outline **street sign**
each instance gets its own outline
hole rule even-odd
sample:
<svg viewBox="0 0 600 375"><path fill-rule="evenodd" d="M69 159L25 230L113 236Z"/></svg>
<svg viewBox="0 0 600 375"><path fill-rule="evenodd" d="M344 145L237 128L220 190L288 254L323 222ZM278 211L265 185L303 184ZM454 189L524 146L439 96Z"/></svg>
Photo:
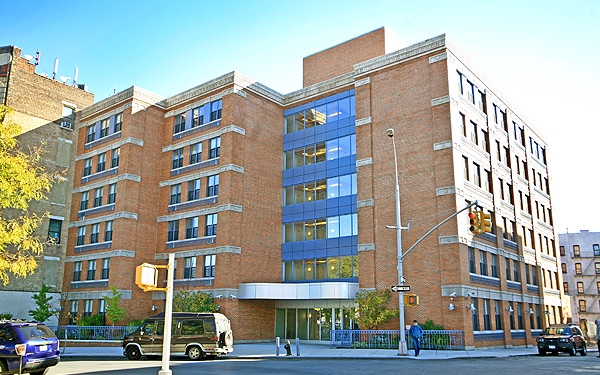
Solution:
<svg viewBox="0 0 600 375"><path fill-rule="evenodd" d="M391 286L391 291L394 292L406 292L410 291L410 286L403 286L393 285L395 286Z"/></svg>

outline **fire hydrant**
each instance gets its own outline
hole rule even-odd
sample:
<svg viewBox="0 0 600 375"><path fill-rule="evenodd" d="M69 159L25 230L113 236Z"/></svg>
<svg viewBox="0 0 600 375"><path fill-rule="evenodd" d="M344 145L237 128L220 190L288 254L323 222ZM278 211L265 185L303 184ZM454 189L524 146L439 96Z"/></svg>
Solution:
<svg viewBox="0 0 600 375"><path fill-rule="evenodd" d="M291 351L291 347L290 342L291 341L287 340L285 345L284 346L284 347L286 351L286 356L290 356L292 355Z"/></svg>

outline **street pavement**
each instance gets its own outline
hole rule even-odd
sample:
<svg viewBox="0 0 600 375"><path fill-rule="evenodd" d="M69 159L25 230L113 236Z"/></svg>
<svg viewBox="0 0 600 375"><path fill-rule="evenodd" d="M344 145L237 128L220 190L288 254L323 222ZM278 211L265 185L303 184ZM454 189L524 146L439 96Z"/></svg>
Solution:
<svg viewBox="0 0 600 375"><path fill-rule="evenodd" d="M438 360L458 358L494 358L517 356L525 356L538 355L536 346L505 348L489 348L462 350L421 350L419 357L414 357L414 350L409 350L408 356L398 356L398 349L358 349L330 348L330 343L300 342L299 347L292 341L292 357L287 357L282 343L279 348L279 354L277 354L277 347L275 343L242 343L234 344L234 351L226 356L226 358L274 358L278 357L285 358L369 358L377 359L390 358L397 358L421 360ZM64 343L61 343L62 353L61 357L65 360L86 357L103 357L108 359L123 358L122 347L94 347L90 346L78 347L68 345L64 348ZM597 356L597 349L589 349L588 355Z"/></svg>

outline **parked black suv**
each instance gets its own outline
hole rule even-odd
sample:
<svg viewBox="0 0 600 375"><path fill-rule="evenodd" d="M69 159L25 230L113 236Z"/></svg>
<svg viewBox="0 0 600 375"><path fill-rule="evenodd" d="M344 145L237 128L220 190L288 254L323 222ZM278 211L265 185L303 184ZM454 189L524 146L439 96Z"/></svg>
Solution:
<svg viewBox="0 0 600 375"><path fill-rule="evenodd" d="M571 324L551 324L542 334L537 340L538 353L543 356L548 352L552 352L555 356L560 352L565 352L574 357L578 351L579 351L582 356L587 356L587 351L586 340L584 335L578 326Z"/></svg>
<svg viewBox="0 0 600 375"><path fill-rule="evenodd" d="M17 320L0 320L0 373L16 373L25 372L31 375L42 375L48 373L48 368L59 363L60 357L59 341L55 335L45 324L31 321Z"/></svg>

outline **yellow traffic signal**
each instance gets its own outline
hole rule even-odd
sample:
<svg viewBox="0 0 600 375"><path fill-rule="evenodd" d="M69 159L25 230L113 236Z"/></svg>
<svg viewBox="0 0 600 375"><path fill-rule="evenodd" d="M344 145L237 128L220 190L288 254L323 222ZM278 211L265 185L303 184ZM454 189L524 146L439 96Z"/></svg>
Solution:
<svg viewBox="0 0 600 375"><path fill-rule="evenodd" d="M481 224L481 219L480 212L478 211L470 211L468 215L469 219L469 223L470 225L469 229L473 234L477 234L482 233Z"/></svg>
<svg viewBox="0 0 600 375"><path fill-rule="evenodd" d="M404 294L404 304L407 306L418 306L419 302L419 299L417 295L415 294Z"/></svg>
<svg viewBox="0 0 600 375"><path fill-rule="evenodd" d="M482 233L491 233L492 231L491 215L487 213L481 212L480 213L480 229Z"/></svg>

